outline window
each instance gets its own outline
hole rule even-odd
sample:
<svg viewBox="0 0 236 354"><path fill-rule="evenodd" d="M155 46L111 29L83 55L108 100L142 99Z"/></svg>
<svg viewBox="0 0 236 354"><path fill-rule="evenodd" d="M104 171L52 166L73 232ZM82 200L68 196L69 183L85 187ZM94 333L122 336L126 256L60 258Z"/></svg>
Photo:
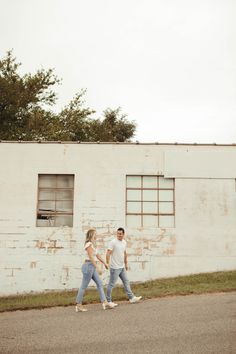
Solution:
<svg viewBox="0 0 236 354"><path fill-rule="evenodd" d="M126 219L128 227L174 227L174 217L175 213L174 206L174 179L170 178L165 178L161 176L130 176L132 175L126 177Z"/></svg>
<svg viewBox="0 0 236 354"><path fill-rule="evenodd" d="M37 217L37 221L36 225L39 226L57 227L60 226L73 226L73 208L74 186L74 175L65 175L43 174L38 175L38 196Z"/></svg>

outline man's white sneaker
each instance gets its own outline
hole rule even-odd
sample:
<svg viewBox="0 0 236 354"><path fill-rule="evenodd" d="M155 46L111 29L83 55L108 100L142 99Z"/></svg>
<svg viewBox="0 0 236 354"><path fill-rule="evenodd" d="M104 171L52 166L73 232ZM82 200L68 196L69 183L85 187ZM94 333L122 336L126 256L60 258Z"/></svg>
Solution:
<svg viewBox="0 0 236 354"><path fill-rule="evenodd" d="M137 297L135 296L131 299L129 299L130 303L135 303L139 302L142 298L142 296Z"/></svg>
<svg viewBox="0 0 236 354"><path fill-rule="evenodd" d="M115 304L114 304L111 302L104 302L103 301L102 306L104 310L108 309L112 309L115 308Z"/></svg>
<svg viewBox="0 0 236 354"><path fill-rule="evenodd" d="M113 302L108 302L108 304L113 307L119 306L118 305L118 304Z"/></svg>

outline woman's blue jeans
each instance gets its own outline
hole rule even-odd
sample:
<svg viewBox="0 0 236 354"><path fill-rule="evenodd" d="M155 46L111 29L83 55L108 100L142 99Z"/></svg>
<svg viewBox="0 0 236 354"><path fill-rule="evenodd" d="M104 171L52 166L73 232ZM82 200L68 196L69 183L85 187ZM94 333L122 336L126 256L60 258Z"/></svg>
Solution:
<svg viewBox="0 0 236 354"><path fill-rule="evenodd" d="M92 278L96 284L101 302L107 301L104 293L102 281L101 280L96 269L92 263L93 262L85 262L82 267L82 271L83 275L82 283L79 289L76 299L76 303L82 303L84 293L89 284Z"/></svg>
<svg viewBox="0 0 236 354"><path fill-rule="evenodd" d="M112 290L119 277L120 277L121 280L124 286L124 288L127 294L129 299L132 299L134 296L130 287L130 285L125 268L121 268L117 269L110 268L110 278L107 287L106 297L108 302L111 302L112 300L111 296Z"/></svg>

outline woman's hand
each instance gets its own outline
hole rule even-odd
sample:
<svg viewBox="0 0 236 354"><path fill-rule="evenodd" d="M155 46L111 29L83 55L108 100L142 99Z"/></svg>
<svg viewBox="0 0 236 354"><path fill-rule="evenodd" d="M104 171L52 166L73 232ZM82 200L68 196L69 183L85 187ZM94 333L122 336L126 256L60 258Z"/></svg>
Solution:
<svg viewBox="0 0 236 354"><path fill-rule="evenodd" d="M96 269L99 275L102 275L102 269L100 267L96 267Z"/></svg>
<svg viewBox="0 0 236 354"><path fill-rule="evenodd" d="M109 269L109 266L106 262L104 265L107 270Z"/></svg>

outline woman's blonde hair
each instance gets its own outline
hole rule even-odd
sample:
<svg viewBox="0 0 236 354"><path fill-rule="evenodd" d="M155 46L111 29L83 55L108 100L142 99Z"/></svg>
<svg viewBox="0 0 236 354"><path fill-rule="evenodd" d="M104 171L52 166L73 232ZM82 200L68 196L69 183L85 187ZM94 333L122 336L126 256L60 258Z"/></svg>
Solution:
<svg viewBox="0 0 236 354"><path fill-rule="evenodd" d="M89 229L86 234L85 244L88 242L93 242L91 241L93 237L96 232L96 230L94 229Z"/></svg>

